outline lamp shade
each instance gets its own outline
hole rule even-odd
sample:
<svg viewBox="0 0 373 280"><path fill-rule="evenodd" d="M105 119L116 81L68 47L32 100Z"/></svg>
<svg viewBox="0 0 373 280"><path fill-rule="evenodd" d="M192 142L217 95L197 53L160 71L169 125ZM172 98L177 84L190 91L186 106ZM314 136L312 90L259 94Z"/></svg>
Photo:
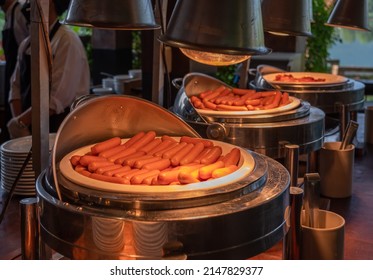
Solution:
<svg viewBox="0 0 373 280"><path fill-rule="evenodd" d="M302 36L312 36L311 29L311 21L312 19L310 11L311 7L311 1L307 0L262 0L262 9L263 25L264 31L279 35Z"/></svg>
<svg viewBox="0 0 373 280"><path fill-rule="evenodd" d="M355 30L369 31L368 20L368 7L367 0L337 0L330 15L326 25L336 27L340 27Z"/></svg>
<svg viewBox="0 0 373 280"><path fill-rule="evenodd" d="M257 55L268 54L271 50L264 46L264 35L262 23L260 0L239 0L234 1L224 0L178 0L176 4L164 34L159 37L160 41L167 45L180 48L188 53L191 50L205 52L230 55L234 56Z"/></svg>
<svg viewBox="0 0 373 280"><path fill-rule="evenodd" d="M97 28L127 30L136 30L157 29L161 27L155 23L154 13L151 0L112 0L108 1L96 0L71 0L64 22L65 24Z"/></svg>

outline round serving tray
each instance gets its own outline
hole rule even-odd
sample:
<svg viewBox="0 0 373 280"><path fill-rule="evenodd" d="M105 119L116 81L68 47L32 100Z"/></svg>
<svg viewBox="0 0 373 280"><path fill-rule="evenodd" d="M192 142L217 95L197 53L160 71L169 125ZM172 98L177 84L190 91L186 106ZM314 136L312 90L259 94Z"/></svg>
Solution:
<svg viewBox="0 0 373 280"><path fill-rule="evenodd" d="M102 187L88 186L86 183L80 184L65 177L62 172L58 171L58 178L65 201L72 201L81 203L96 204L103 206L125 209L174 209L207 205L224 201L239 197L243 195L247 195L261 189L265 183L267 178L267 164L265 160L247 150L240 148L242 157L241 162L241 167L235 172L223 177L199 183L185 185L159 186L145 186L123 185L111 184L101 181ZM233 146L225 142L223 147ZM50 190L54 189L49 179Z"/></svg>

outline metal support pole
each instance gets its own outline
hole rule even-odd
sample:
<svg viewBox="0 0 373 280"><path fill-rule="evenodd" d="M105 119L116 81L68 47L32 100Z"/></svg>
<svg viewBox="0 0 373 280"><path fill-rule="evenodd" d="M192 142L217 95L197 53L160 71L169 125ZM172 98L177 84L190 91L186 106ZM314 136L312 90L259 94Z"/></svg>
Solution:
<svg viewBox="0 0 373 280"><path fill-rule="evenodd" d="M288 260L300 260L300 251L301 229L301 214L303 202L303 189L298 187L290 187L290 225L288 233L285 236L283 240L283 259Z"/></svg>
<svg viewBox="0 0 373 280"><path fill-rule="evenodd" d="M299 157L299 145L288 144L286 145L285 146L285 166L289 172L290 174L290 186L297 187L298 183Z"/></svg>
<svg viewBox="0 0 373 280"><path fill-rule="evenodd" d="M20 201L21 221L21 251L23 260L35 260L39 259L39 232L37 202L36 196L31 198L25 198Z"/></svg>
<svg viewBox="0 0 373 280"><path fill-rule="evenodd" d="M48 30L49 26L49 0L31 0L31 30L30 28L31 36L31 87L32 119L32 131L33 153L33 165L36 177L48 166L49 150L49 83L51 67L50 57L47 56L47 49L50 49L49 34Z"/></svg>

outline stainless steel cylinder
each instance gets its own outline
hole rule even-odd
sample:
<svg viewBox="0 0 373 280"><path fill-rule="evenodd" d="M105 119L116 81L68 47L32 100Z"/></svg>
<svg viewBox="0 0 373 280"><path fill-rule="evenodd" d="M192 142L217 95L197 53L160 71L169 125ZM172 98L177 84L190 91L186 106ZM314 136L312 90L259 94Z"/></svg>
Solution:
<svg viewBox="0 0 373 280"><path fill-rule="evenodd" d="M365 110L365 125L364 132L365 130L364 136L365 142L371 144L373 144L373 106L368 106Z"/></svg>
<svg viewBox="0 0 373 280"><path fill-rule="evenodd" d="M290 187L290 217L289 222L290 220L289 230L285 237L283 241L283 258L286 260L296 260L300 259L300 253L301 231L301 215L303 203L303 195L304 193L302 188L296 187Z"/></svg>
<svg viewBox="0 0 373 280"><path fill-rule="evenodd" d="M290 174L291 186L296 187L298 183L298 179L299 161L299 146L297 145L285 145L285 166L289 172Z"/></svg>
<svg viewBox="0 0 373 280"><path fill-rule="evenodd" d="M34 260L39 259L39 234L38 225L37 200L36 196L31 198L25 198L20 201L21 219L21 247L22 259L27 260Z"/></svg>

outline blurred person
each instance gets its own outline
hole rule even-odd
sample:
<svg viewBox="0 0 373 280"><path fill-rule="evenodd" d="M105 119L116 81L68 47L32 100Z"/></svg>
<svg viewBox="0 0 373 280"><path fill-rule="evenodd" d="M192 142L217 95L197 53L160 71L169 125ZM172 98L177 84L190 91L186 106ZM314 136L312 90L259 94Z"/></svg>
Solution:
<svg viewBox="0 0 373 280"><path fill-rule="evenodd" d="M24 9L22 4L15 0L0 0L0 6L3 11L5 15L5 19L4 26L2 32L2 44L6 63L5 65L4 88L3 86L4 92L5 109L4 116L4 124L6 124L12 117L11 111L9 106L8 101L10 87L10 80L16 65L19 44L29 35L29 22L26 17ZM7 131L5 130L1 133L3 133L3 139L5 140L9 139L9 135L7 135Z"/></svg>
<svg viewBox="0 0 373 280"><path fill-rule="evenodd" d="M69 0L49 0L49 21L50 25L49 34L53 58L52 65L51 86L49 96L49 126L49 132L56 132L59 126L68 113L70 106L77 96L89 94L90 80L90 72L86 52L80 39L76 33L66 26L60 24L58 17L68 8ZM30 36L22 42L19 48L18 59L16 67L11 80L11 88L9 96L9 101L13 117L7 124L7 127L11 138L16 138L30 135L32 130L31 126L32 120L31 95L31 65Z"/></svg>

